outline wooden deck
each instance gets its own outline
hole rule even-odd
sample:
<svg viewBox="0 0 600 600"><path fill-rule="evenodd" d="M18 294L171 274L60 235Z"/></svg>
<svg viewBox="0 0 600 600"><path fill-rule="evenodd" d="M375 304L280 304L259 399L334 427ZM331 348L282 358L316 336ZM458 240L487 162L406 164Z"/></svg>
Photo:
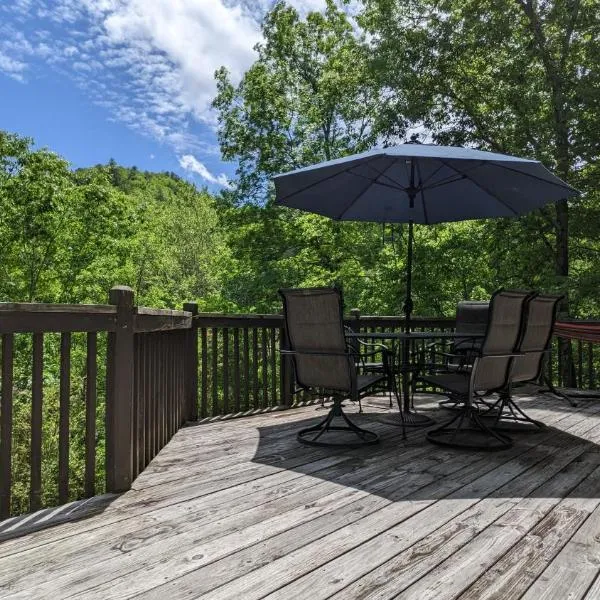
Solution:
<svg viewBox="0 0 600 600"><path fill-rule="evenodd" d="M404 444L398 427L384 423L386 408L383 399L367 400L366 414L356 418L381 434L380 446L347 451L316 450L297 444L294 431L323 413L311 407L189 427L180 430L125 495L90 502L97 514L0 543L0 598L45 599L82 598L104 599L141 597L162 600L194 598L249 600L257 598L304 599L503 599L522 598L530 600L600 599L600 403L581 401L578 409L549 398L522 398L521 405L550 426L544 433L517 433L515 447L505 452L490 454L443 449L425 442L423 430L413 430ZM424 400L424 409L434 411L435 402ZM67 508L50 518L69 516Z"/></svg>

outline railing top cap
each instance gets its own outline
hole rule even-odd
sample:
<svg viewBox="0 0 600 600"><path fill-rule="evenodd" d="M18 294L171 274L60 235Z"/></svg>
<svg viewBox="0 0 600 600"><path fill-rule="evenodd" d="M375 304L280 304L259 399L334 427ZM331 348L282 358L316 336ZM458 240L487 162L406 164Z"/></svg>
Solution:
<svg viewBox="0 0 600 600"><path fill-rule="evenodd" d="M191 317L192 313L188 311L177 310L167 309L161 309L146 307L137 307L137 314L141 315L160 316L187 317Z"/></svg>
<svg viewBox="0 0 600 600"><path fill-rule="evenodd" d="M39 313L43 312L60 313L80 313L113 314L116 312L116 307L112 305L80 304L61 304L39 303L0 303L0 312L24 312Z"/></svg>

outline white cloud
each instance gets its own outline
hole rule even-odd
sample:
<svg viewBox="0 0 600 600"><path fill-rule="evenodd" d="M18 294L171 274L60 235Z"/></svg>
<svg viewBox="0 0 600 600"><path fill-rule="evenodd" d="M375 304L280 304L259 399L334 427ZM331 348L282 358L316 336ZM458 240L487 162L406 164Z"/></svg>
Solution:
<svg viewBox="0 0 600 600"><path fill-rule="evenodd" d="M259 25L238 5L226 5L220 0L154 0L150 3L144 0L129 0L107 15L103 22L108 42L112 48L116 58L132 67L131 73L135 83L144 95L150 87L157 95L153 102L169 104L173 112L190 114L202 121L210 121L210 104L215 92L214 71L225 63L235 78L239 78L254 58L253 46L260 40Z"/></svg>
<svg viewBox="0 0 600 600"><path fill-rule="evenodd" d="M198 160L192 155L187 155L179 156L179 163L182 169L200 176L201 178L209 183L216 184L225 187L229 187L229 183L225 174L221 174L217 176L213 175L206 167L203 163Z"/></svg>
<svg viewBox="0 0 600 600"><path fill-rule="evenodd" d="M18 81L23 82L24 78L23 74L27 67L27 64L21 61L13 59L9 56L5 54L0 49L0 72L3 72L10 77Z"/></svg>
<svg viewBox="0 0 600 600"><path fill-rule="evenodd" d="M210 106L216 91L214 71L224 64L228 68L234 81L238 81L255 58L254 45L261 40L260 22L275 0L35 0L12 0L12 5L0 6L0 71L23 82L25 74L41 64L73 79L93 101L107 111L109 120L122 122L132 129L172 148L187 167L210 183L227 185L225 175L214 177L196 157L219 155L214 133L216 118ZM323 8L326 0L289 0L302 13ZM11 17L6 23L2 24L5 14Z"/></svg>

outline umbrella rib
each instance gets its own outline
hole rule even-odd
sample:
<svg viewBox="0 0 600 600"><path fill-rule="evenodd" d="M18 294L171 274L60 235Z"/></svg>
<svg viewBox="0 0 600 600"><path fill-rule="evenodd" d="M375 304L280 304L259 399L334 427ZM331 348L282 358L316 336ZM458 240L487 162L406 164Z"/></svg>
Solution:
<svg viewBox="0 0 600 600"><path fill-rule="evenodd" d="M480 163L466 170L461 172L454 168L455 172L461 173L459 177L454 176L450 176L437 182L430 186L424 186L424 189L430 190L442 186L447 185L468 177L468 173L486 164L483 160ZM440 160L444 166L448 166L443 161L443 159ZM432 178L430 177L428 180Z"/></svg>
<svg viewBox="0 0 600 600"><path fill-rule="evenodd" d="M472 179L468 178L468 176L452 165L445 162L447 161L441 160L444 164L458 173L465 176L466 178L501 204L510 210L515 216L519 216L518 212L494 193L478 182Z"/></svg>
<svg viewBox="0 0 600 600"><path fill-rule="evenodd" d="M397 190L405 191L405 188L397 186L384 183L376 180L383 174L375 169L374 169L378 174L376 178L372 179L366 176L356 173L352 173L349 170L348 172L357 177L368 180L373 184L375 183L382 186ZM392 181L388 176L385 176Z"/></svg>
<svg viewBox="0 0 600 600"><path fill-rule="evenodd" d="M548 180L538 176L523 172L517 169L512 168L505 165L500 162L490 161L492 163L496 166L500 167L506 170L520 174L525 176L530 177L543 182L575 192L577 195L581 195L581 192L575 188L561 181L559 182Z"/></svg>
<svg viewBox="0 0 600 600"><path fill-rule="evenodd" d="M380 171L372 165L368 164L369 168L373 169L377 173L377 177L374 179L370 179L371 182L394 189L398 189L402 191L406 191L406 188L402 184L386 174L389 169L393 167L397 160L396 158L391 158L392 162L387 168L382 171ZM382 176L386 178L391 181L393 185L388 184L377 181ZM357 176L360 177L368 178L360 174L352 173Z"/></svg>
<svg viewBox="0 0 600 600"><path fill-rule="evenodd" d="M427 183L429 181L441 170L443 165L440 166L432 172L426 180L422 182L422 184L424 187Z"/></svg>
<svg viewBox="0 0 600 600"><path fill-rule="evenodd" d="M277 203L280 204L284 201L296 195L306 191L324 182L334 178L343 173L348 173L353 169L355 165L351 165L345 169L338 171L311 184L301 189L295 191L277 200ZM379 156L380 155L376 155L365 162L367 164ZM361 176L354 173L351 173L356 176Z"/></svg>
<svg viewBox="0 0 600 600"><path fill-rule="evenodd" d="M378 173L377 177L373 180L370 180L372 185L376 184L392 188L393 189L400 189L400 191L405 191L403 187L397 188L377 181L378 178L382 176L394 181L385 174L387 170L393 167L397 159L392 159L391 163L384 171L380 171L371 165L369 165L374 171ZM358 194L342 211L336 218L336 220L341 220L345 213L352 208L357 201L367 192L370 186L368 186Z"/></svg>

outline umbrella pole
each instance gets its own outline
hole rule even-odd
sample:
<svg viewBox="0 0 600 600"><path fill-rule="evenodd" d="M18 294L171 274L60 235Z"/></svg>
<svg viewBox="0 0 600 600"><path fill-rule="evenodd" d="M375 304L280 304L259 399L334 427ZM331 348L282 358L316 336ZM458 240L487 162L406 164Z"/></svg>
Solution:
<svg viewBox="0 0 600 600"><path fill-rule="evenodd" d="M401 408L405 425L415 427L432 425L435 421L429 417L415 412L411 410L411 396L410 392L412 375L412 368L410 358L411 340L405 339L402 345L402 363L401 367L402 385L402 404ZM408 234L408 247L406 281L406 298L404 308L405 317L404 328L405 333L409 334L411 330L411 319L413 307L412 294L412 279L413 257L414 235L414 223L410 219ZM411 200L411 209L414 205L414 196Z"/></svg>
<svg viewBox="0 0 600 600"><path fill-rule="evenodd" d="M413 307L412 296L412 271L413 255L414 235L413 230L414 224L412 220L409 221L408 242L408 251L406 277L406 295L404 307L405 319L404 329L406 333L410 333L411 326L410 323Z"/></svg>

